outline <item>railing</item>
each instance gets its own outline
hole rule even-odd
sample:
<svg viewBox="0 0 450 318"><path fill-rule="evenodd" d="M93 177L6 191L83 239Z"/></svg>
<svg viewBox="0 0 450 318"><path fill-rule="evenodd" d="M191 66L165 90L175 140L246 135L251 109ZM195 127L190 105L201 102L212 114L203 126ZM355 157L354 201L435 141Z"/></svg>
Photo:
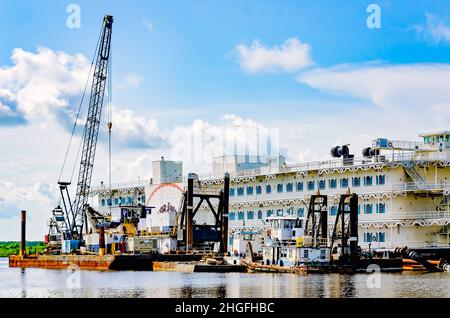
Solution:
<svg viewBox="0 0 450 318"><path fill-rule="evenodd" d="M372 194L395 193L409 191L444 191L442 192L450 191L450 181L444 182L431 182L423 185L419 185L413 182L398 183L381 185L368 186L352 187L352 190L360 195ZM302 199L307 200L309 195L316 193L318 189L308 190L287 192L277 193L275 188L271 194L266 194L268 193L245 195L240 196L235 193L235 195L230 197L230 203L252 203L270 200L285 200ZM337 194L341 194L347 190L347 187L343 188L338 188L321 190L321 193L330 195Z"/></svg>
<svg viewBox="0 0 450 318"><path fill-rule="evenodd" d="M359 223L366 223L381 222L404 221L409 220L413 221L430 220L450 220L450 211L410 211L404 212L405 211L401 212L378 213L368 214L360 214L359 219ZM334 223L333 221L329 223ZM333 218L334 221L334 215Z"/></svg>
<svg viewBox="0 0 450 318"><path fill-rule="evenodd" d="M418 162L429 162L446 160L450 160L450 152L437 152L435 153L428 153L426 157L422 158L415 153L397 153L375 156L371 158L362 157L358 158L354 158L352 164L344 164L343 159L338 159L319 161L288 165L274 166L268 166L255 169L250 169L237 171L229 173L231 178L250 177L260 175L290 172L306 172L310 170L317 170L339 168L350 166L354 166L367 165L379 163ZM214 180L223 178L223 174L199 174L198 176L200 180Z"/></svg>
<svg viewBox="0 0 450 318"><path fill-rule="evenodd" d="M402 247L408 247L409 249L420 248L443 247L450 247L450 244L442 242L424 241L398 241L396 240L392 242L391 241L381 242L365 242L359 241L358 244L364 249L368 248L369 244L370 244L372 250L391 248Z"/></svg>

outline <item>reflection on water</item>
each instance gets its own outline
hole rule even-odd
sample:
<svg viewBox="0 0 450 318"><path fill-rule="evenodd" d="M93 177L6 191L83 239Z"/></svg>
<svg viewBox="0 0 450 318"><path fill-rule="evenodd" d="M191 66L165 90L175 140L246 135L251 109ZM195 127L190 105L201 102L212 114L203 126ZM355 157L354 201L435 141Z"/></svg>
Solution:
<svg viewBox="0 0 450 318"><path fill-rule="evenodd" d="M341 297L347 298L358 297L450 297L450 273L413 274L413 273L381 274L380 288L369 288L367 282L369 274L358 274L354 275L342 274L320 274L298 275L291 274L211 273L142 272L120 272L74 271L57 270L8 268L7 260L0 258L0 297L130 297L134 298L147 297L161 297L176 298L196 297L243 298L262 297L267 298L290 297L294 298Z"/></svg>

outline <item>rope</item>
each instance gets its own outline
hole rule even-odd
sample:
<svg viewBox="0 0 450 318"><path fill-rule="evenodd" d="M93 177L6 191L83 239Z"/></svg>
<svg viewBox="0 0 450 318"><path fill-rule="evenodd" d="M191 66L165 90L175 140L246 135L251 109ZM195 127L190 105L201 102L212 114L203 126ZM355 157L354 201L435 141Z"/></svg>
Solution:
<svg viewBox="0 0 450 318"><path fill-rule="evenodd" d="M112 118L112 69L111 65L112 63L112 51L110 51L110 58L108 62L108 69L109 73L108 82L108 158L109 162L108 163L109 185L109 189L111 204L109 207L109 212L110 216L112 214L111 210L112 204L112 172L111 165L112 167L111 144L111 140Z"/></svg>

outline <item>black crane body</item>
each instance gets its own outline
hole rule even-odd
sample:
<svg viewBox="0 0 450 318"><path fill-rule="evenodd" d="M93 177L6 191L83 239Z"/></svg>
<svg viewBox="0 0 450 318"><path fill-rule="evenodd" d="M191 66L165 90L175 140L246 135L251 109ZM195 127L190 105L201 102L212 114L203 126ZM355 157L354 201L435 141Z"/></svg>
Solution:
<svg viewBox="0 0 450 318"><path fill-rule="evenodd" d="M64 233L65 239L83 240L83 228L87 221L85 210L88 200L93 169L94 165L96 148L100 124L107 78L110 54L113 17L107 14L103 20L103 25L99 41L92 82L89 103L88 112L82 138L82 147L80 165L77 184L76 195L73 204L70 198L69 193L67 188L71 182L58 182L61 194L67 220L67 228Z"/></svg>

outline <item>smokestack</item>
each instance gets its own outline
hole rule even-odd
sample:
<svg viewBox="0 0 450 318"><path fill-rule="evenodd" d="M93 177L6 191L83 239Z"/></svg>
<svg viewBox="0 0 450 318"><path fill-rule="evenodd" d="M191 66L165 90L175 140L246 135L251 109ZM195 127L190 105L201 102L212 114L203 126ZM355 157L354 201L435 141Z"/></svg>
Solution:
<svg viewBox="0 0 450 318"><path fill-rule="evenodd" d="M20 252L20 256L25 256L26 254L26 212L27 211L23 210L21 212L21 237Z"/></svg>

